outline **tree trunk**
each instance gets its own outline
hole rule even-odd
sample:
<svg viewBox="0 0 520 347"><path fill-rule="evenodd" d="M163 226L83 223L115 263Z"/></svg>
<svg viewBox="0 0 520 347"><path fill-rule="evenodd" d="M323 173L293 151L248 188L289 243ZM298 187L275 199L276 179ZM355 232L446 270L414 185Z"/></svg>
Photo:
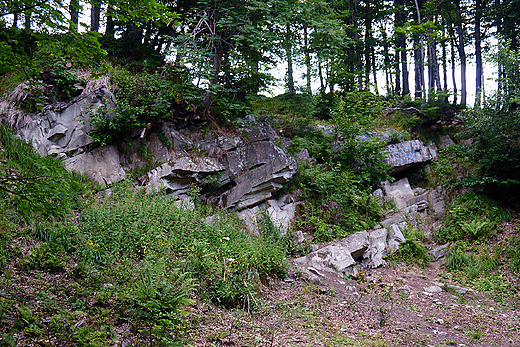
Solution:
<svg viewBox="0 0 520 347"><path fill-rule="evenodd" d="M109 5L106 11L106 23L105 36L113 38L115 34L115 25L111 6Z"/></svg>
<svg viewBox="0 0 520 347"><path fill-rule="evenodd" d="M406 38L404 34L399 33L397 37L397 42L398 56L400 56L400 60L401 66L400 70L402 75L402 96L409 94L409 75L407 63ZM394 0L395 7L399 8L396 14L396 25L399 26L403 25L405 23L406 17L404 10L400 8L405 5L403 0Z"/></svg>
<svg viewBox="0 0 520 347"><path fill-rule="evenodd" d="M214 45L216 46L213 49L214 53L213 58L213 70L214 68L213 76L210 80L210 84L208 89L202 101L202 104L204 108L204 114L208 115L210 110L214 95L212 90L214 85L218 84L220 70L221 70L224 53L223 49L220 42Z"/></svg>
<svg viewBox="0 0 520 347"><path fill-rule="evenodd" d="M322 62L320 61L318 61L318 71L320 83L320 93L325 93L326 85L325 87L324 81L322 67Z"/></svg>
<svg viewBox="0 0 520 347"><path fill-rule="evenodd" d="M423 89L425 88L424 71L424 60L423 41L421 35L414 35L414 47L415 69L415 84L416 82L415 91L415 98L423 98ZM415 0L416 11L418 23L421 24L421 20L420 5L418 1L419 0Z"/></svg>
<svg viewBox="0 0 520 347"><path fill-rule="evenodd" d="M458 93L456 80L455 65L455 43L453 37L451 40L451 65L452 75L453 91L454 99L453 104L456 105L458 100Z"/></svg>
<svg viewBox="0 0 520 347"><path fill-rule="evenodd" d="M99 1L95 0L91 0L91 22L90 31L98 32L99 31L99 27L100 17L101 7Z"/></svg>
<svg viewBox="0 0 520 347"><path fill-rule="evenodd" d="M369 90L370 82L370 74L373 68L371 58L371 51L375 49L370 45L371 38L372 24L372 20L368 14L365 20L365 31L364 46L364 50L365 70L364 68L365 76L365 89ZM366 11L370 11L369 7Z"/></svg>
<svg viewBox="0 0 520 347"><path fill-rule="evenodd" d="M311 77L312 73L311 62L310 52L309 48L308 31L307 25L304 25L304 51L305 55L306 77L306 88L307 94L312 95L311 82Z"/></svg>
<svg viewBox="0 0 520 347"><path fill-rule="evenodd" d="M14 13L13 15L13 19L12 26L14 28L16 28L18 24L18 13Z"/></svg>
<svg viewBox="0 0 520 347"><path fill-rule="evenodd" d="M291 33L290 23L286 23L286 45L287 65L288 63L287 70L287 89L290 94L295 93L295 88L293 72L293 56L292 52Z"/></svg>
<svg viewBox="0 0 520 347"><path fill-rule="evenodd" d="M71 0L69 6L70 19L70 23L69 30L72 31L76 31L78 30L79 22L79 8L80 10L79 0Z"/></svg>
<svg viewBox="0 0 520 347"><path fill-rule="evenodd" d="M448 90L447 79L447 59L446 42L444 39L441 43L442 49L442 56L443 76L443 80L444 84L443 86L443 90L446 91Z"/></svg>
<svg viewBox="0 0 520 347"><path fill-rule="evenodd" d="M439 66L437 56L437 45L433 37L431 28L428 37L429 37L428 42L428 59L429 65L428 63L429 79L429 93L435 95L438 90L439 92L442 88L440 80Z"/></svg>
<svg viewBox="0 0 520 347"><path fill-rule="evenodd" d="M24 12L24 29L27 31L29 31L31 27L31 20L32 12L29 10L28 10Z"/></svg>
<svg viewBox="0 0 520 347"><path fill-rule="evenodd" d="M460 12L461 10L460 4L460 0L455 0L457 20L457 31L458 43L457 47L459 52L459 56L461 61L461 104L466 106L467 100L467 94L466 73L466 56L464 46L464 33L462 24L462 20Z"/></svg>
<svg viewBox="0 0 520 347"><path fill-rule="evenodd" d="M422 55L422 50L420 46L420 40L418 36L414 35L414 54L415 76L415 99L419 99L423 97L423 93L424 85L423 86L424 78L422 75L424 74L424 67Z"/></svg>
<svg viewBox="0 0 520 347"><path fill-rule="evenodd" d="M474 30L475 48L476 70L476 79L475 102L475 106L480 106L481 102L482 86L483 73L481 45L481 4L482 6L481 0L475 0L475 26Z"/></svg>

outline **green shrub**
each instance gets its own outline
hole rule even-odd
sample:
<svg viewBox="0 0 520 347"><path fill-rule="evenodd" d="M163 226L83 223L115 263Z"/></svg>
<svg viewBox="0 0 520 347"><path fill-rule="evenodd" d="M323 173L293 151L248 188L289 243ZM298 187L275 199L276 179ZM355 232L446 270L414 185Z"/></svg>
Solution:
<svg viewBox="0 0 520 347"><path fill-rule="evenodd" d="M219 214L219 219L212 224L204 222L206 216L205 209L188 210L181 207L176 207L170 197L161 194L149 195L143 192L133 193L131 182L123 182L114 187L113 194L86 208L81 215L79 227L84 233L78 247L81 261L87 264L106 266L124 258L135 263L156 261L162 258L169 266L178 267L182 273L189 273L200 285L200 295L213 301L228 305L244 304L246 300L254 303L255 287L255 275L281 277L286 275L285 245L279 237L269 233L256 237L246 234L240 222L233 215Z"/></svg>
<svg viewBox="0 0 520 347"><path fill-rule="evenodd" d="M161 122L170 120L179 113L184 113L199 103L202 91L190 84L180 84L176 77L168 72L151 74L145 73L134 75L123 70L115 70L112 79L116 101L116 107L113 111L104 106L100 107L97 111L84 120L97 128L89 134L98 144L105 145L119 139L129 136L135 127L158 126Z"/></svg>
<svg viewBox="0 0 520 347"><path fill-rule="evenodd" d="M331 138L323 134L323 132L318 130L314 130L312 131L305 132L294 137L291 145L288 149L289 153L293 154L297 152L302 149L307 149L309 153L310 157L316 158L318 162L323 163L329 160L331 155L331 145L332 141Z"/></svg>
<svg viewBox="0 0 520 347"><path fill-rule="evenodd" d="M495 201L488 197L475 193L467 193L463 194L459 194L449 203L443 225L434 236L439 242L461 240L465 238L475 239L482 237L489 237L493 235L499 227L501 222L511 218L511 213L502 207ZM478 219L474 218L478 215Z"/></svg>
<svg viewBox="0 0 520 347"><path fill-rule="evenodd" d="M63 167L61 160L49 156L42 157L34 151L31 145L15 138L10 129L0 125L0 145L4 150L0 152L0 198L9 200L10 204L14 206L19 214L29 218L38 214L46 217L50 215L62 217L81 205L81 196L86 191L87 179L77 174L67 172Z"/></svg>
<svg viewBox="0 0 520 347"><path fill-rule="evenodd" d="M407 228L402 232L405 237L405 242L401 243L398 250L387 257L388 261L403 261L409 264L416 263L423 267L427 264L429 260L429 256L427 250L421 241L426 239L423 232L417 229L409 229Z"/></svg>
<svg viewBox="0 0 520 347"><path fill-rule="evenodd" d="M338 138L334 152L336 159L346 167L352 169L356 174L357 178L363 186L372 188L389 178L388 173L389 166L384 163L384 156L381 150L384 145L382 141L375 139L363 139L358 136L365 134L373 129L376 120L380 115L383 109L383 104L379 97L368 92L349 92L339 99L331 112L333 121L337 128Z"/></svg>
<svg viewBox="0 0 520 347"><path fill-rule="evenodd" d="M477 173L460 184L476 188L488 195L505 202L511 202L518 201L520 194L520 182L518 174L520 167L520 148L518 140L520 139L520 109L517 104L520 100L520 88L518 87L520 79L520 65L519 61L520 51L511 51L505 42L500 42L499 49L496 58L503 72L501 76L501 88L495 95L485 98L483 105L466 114L465 136L473 141L467 154L477 165Z"/></svg>

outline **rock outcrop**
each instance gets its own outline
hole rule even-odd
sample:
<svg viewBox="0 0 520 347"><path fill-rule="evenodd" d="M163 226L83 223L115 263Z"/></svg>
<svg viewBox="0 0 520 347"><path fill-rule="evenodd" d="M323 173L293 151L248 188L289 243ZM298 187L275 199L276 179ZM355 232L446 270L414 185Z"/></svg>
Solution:
<svg viewBox="0 0 520 347"><path fill-rule="evenodd" d="M167 193L179 196L186 196L190 190L190 184L200 185L210 176L219 174L223 172L225 168L215 159L206 157L200 158L182 157L168 162L150 171L140 179L142 184L149 190L157 189L155 190L165 189Z"/></svg>
<svg viewBox="0 0 520 347"><path fill-rule="evenodd" d="M234 151L228 152L224 155L222 160L227 168L226 170L236 185L231 189L216 197L209 199L212 204L225 208L233 207L239 210L253 206L263 201L270 199L273 192L278 190L293 177L296 172L297 166L296 162L293 158L286 156L282 149L276 146L270 141L260 141L247 144L240 147Z"/></svg>
<svg viewBox="0 0 520 347"><path fill-rule="evenodd" d="M55 155L61 157L69 157L75 155L77 151L82 152L84 148L94 141L87 135L92 128L88 121L88 116L94 112L104 103L108 108L114 108L113 96L107 86L108 82L107 78L101 78L98 80L90 80L80 95L66 103L59 103L47 106L40 112L31 115L31 121L24 126L18 129L18 133L23 140L27 141L31 141L36 150L42 155Z"/></svg>
<svg viewBox="0 0 520 347"><path fill-rule="evenodd" d="M437 153L434 144L426 146L419 140L412 140L386 146L383 152L384 152L386 159L386 163L387 163L393 166L391 173L396 174L410 169L419 165L421 165L437 159Z"/></svg>

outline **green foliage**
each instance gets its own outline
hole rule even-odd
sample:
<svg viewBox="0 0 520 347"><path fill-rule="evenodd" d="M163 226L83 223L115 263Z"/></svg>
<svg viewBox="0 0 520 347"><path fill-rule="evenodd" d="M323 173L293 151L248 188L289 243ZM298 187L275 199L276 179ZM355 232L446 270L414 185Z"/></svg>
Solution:
<svg viewBox="0 0 520 347"><path fill-rule="evenodd" d="M510 265L513 271L517 273L520 273L520 236L516 236L511 239L510 246L506 249L506 253L509 259Z"/></svg>
<svg viewBox="0 0 520 347"><path fill-rule="evenodd" d="M389 166L383 162L385 161L381 149L384 145L380 140L368 138L368 139L358 137L372 129L378 116L384 108L380 98L370 93L358 91L347 93L337 101L335 108L331 112L333 121L337 128L339 137L335 150L338 161L355 172L358 179L363 186L374 187L389 177L387 173Z"/></svg>
<svg viewBox="0 0 520 347"><path fill-rule="evenodd" d="M310 156L316 159L321 163L327 162L331 156L331 147L332 141L331 137L324 135L322 131L318 130L312 130L308 131L296 132L296 133L301 135L295 135L292 142L290 147L288 149L289 153L293 154L297 152L302 149L307 149Z"/></svg>
<svg viewBox="0 0 520 347"><path fill-rule="evenodd" d="M145 261L132 288L129 300L130 310L133 314L137 322L144 324L149 335L150 343L152 343L152 335L159 345L169 346L182 345L182 341L177 340L180 330L183 327L179 320L182 316L188 313L181 308L194 302L189 299L191 292L195 289L194 280L190 278L188 273L180 273L180 270L167 265L165 258L160 258L154 261Z"/></svg>
<svg viewBox="0 0 520 347"><path fill-rule="evenodd" d="M465 180L461 184L477 188L488 195L506 202L517 201L520 194L520 181L517 176L520 169L520 109L517 105L520 101L520 89L517 82L520 78L519 59L520 52L511 51L505 46L501 46L498 55L498 60L505 71L501 90L491 97L487 97L481 108L477 108L466 114L466 136L473 140L468 154L478 167L476 175Z"/></svg>
<svg viewBox="0 0 520 347"><path fill-rule="evenodd" d="M481 236L486 234L489 233L489 229L491 225L492 224L488 221L484 221L472 220L472 221L468 223L466 222L462 222L461 227L461 228L466 234L475 239L477 239Z"/></svg>
<svg viewBox="0 0 520 347"><path fill-rule="evenodd" d="M76 174L67 172L62 166L61 161L52 157L42 157L34 151L31 145L15 138L10 130L4 126L0 126L0 146L4 149L0 153L0 197L8 200L20 213L29 217L39 214L45 216L51 215L62 216L71 212L71 210L79 206L81 195L86 189L86 179Z"/></svg>
<svg viewBox="0 0 520 347"><path fill-rule="evenodd" d="M38 69L42 69L49 67L53 67L55 63L67 61L74 69L83 68L89 68L95 71L106 69L106 60L105 62L106 53L101 47L98 41L100 34L90 31L85 33L70 32L53 35L42 35L37 42L37 47L34 53L34 62Z"/></svg>
<svg viewBox="0 0 520 347"><path fill-rule="evenodd" d="M371 228L380 221L381 213L381 206L378 200L372 198L370 191L362 188L351 171L345 170L339 165L328 164L324 166L303 167L293 183L300 191L301 197L306 200L305 213L297 222L298 227L313 233L316 241L323 242L342 237L359 230Z"/></svg>
<svg viewBox="0 0 520 347"><path fill-rule="evenodd" d="M403 234L405 237L405 241L399 245L399 249L395 252L389 255L388 260L391 261L403 261L409 264L416 263L423 267L430 261L429 256L427 250L422 242L426 239L423 232L417 229L410 229L406 228L403 230Z"/></svg>
<svg viewBox="0 0 520 347"><path fill-rule="evenodd" d="M446 185L453 187L458 185L460 180L469 176L475 172L475 164L467 158L467 147L464 145L454 145L438 151L438 160L431 163L430 166L431 170L427 174L430 185L436 187Z"/></svg>
<svg viewBox="0 0 520 347"><path fill-rule="evenodd" d="M458 194L449 204L443 225L435 235L435 238L440 242L461 240L466 237L474 239L482 237L488 238L493 235L498 228L501 222L511 218L511 213L501 207L493 200L485 196L475 193L467 193L465 194Z"/></svg>
<svg viewBox="0 0 520 347"><path fill-rule="evenodd" d="M466 285L474 286L478 291L487 292L496 300L501 301L504 297L511 296L516 290L512 285L509 280L504 277L501 271L502 266L499 254L493 252L489 252L489 246L485 245L472 244L458 241L448 252L446 258L446 268L454 273L454 278Z"/></svg>
<svg viewBox="0 0 520 347"><path fill-rule="evenodd" d="M129 183L124 183L114 189L112 195L101 202L85 209L81 217L80 226L85 234L79 248L82 260L88 264L109 264L119 259L128 259L135 262L164 260L168 264L176 264L180 268L182 273L189 272L200 284L201 294L212 300L229 306L254 304L255 284L255 273L261 276L284 276L286 271L285 250L283 243L269 235L254 237L245 233L242 229L240 222L231 216L219 215L219 220L212 224L201 222L205 217L201 209L192 211L177 206L166 196L158 195L134 194Z"/></svg>
<svg viewBox="0 0 520 347"><path fill-rule="evenodd" d="M129 136L133 128L140 127L145 127L149 124L156 125L163 121L171 120L173 116L179 113L183 114L193 107L201 97L200 91L192 85L178 83L181 76L177 76L175 71L171 73L166 70L162 73L149 74L145 73L134 75L122 70L115 70L113 76L114 92L116 99L116 107L113 111L105 106L101 107L85 121L89 121L96 129L89 134L98 144L105 145L122 137Z"/></svg>

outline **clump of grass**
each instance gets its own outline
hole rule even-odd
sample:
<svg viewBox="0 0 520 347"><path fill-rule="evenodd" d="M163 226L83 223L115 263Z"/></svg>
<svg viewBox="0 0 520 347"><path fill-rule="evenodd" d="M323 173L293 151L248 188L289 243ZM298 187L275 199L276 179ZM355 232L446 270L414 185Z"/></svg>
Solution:
<svg viewBox="0 0 520 347"><path fill-rule="evenodd" d="M405 242L401 243L398 250L387 257L387 260L391 262L405 262L410 265L414 262L423 267L429 262L429 256L427 250L421 241L425 240L424 232L418 229L412 228L406 228L403 230L403 234L405 237Z"/></svg>
<svg viewBox="0 0 520 347"><path fill-rule="evenodd" d="M83 262L104 266L120 259L126 259L138 263L165 259L167 263L176 265L183 272L189 273L200 285L199 294L215 302L229 306L248 305L254 302L256 279L263 276L283 277L286 272L285 247L276 235L252 236L244 232L240 221L232 215L220 214L214 223L205 222L206 212L202 209L191 210L176 206L170 197L161 194L151 195L140 192L134 193L130 182L124 182L115 187L111 195L85 209L80 220L80 227L84 232L79 251Z"/></svg>
<svg viewBox="0 0 520 347"><path fill-rule="evenodd" d="M511 218L511 213L499 205L495 201L488 197L475 193L466 193L457 195L448 206L445 219L443 225L435 235L436 241L441 242L469 239L488 238L494 235L499 227L501 222Z"/></svg>

